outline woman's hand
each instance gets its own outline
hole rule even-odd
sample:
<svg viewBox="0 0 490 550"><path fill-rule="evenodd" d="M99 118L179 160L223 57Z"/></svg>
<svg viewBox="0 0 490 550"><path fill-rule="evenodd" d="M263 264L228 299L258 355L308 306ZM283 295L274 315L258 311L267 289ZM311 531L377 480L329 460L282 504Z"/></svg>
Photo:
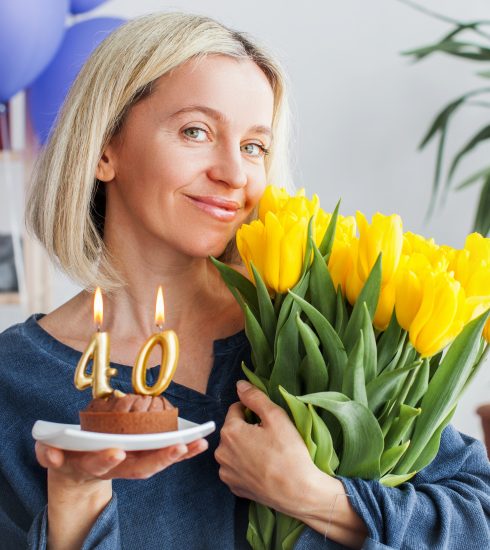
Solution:
<svg viewBox="0 0 490 550"><path fill-rule="evenodd" d="M112 479L118 478L133 479L147 479L175 463L195 456L208 448L208 442L204 439L200 439L186 445L180 444L158 450L125 452L119 449L110 449L94 452L85 452L65 451L37 442L35 448L37 459L42 466L48 469L48 546L50 550L70 550L81 547L87 535L100 514L112 498Z"/></svg>
<svg viewBox="0 0 490 550"><path fill-rule="evenodd" d="M240 381L237 386L240 401L230 406L222 431L220 443L214 455L220 465L219 476L230 488L232 492L238 496L260 502L281 512L297 517L306 511L306 502L303 510L300 496L309 492L310 486L318 481L319 475L325 475L315 466L301 437L285 411L274 403L261 391L250 384ZM260 424L248 424L245 420L244 411L247 406L261 419Z"/></svg>
<svg viewBox="0 0 490 550"><path fill-rule="evenodd" d="M208 442L204 439L200 439L186 445L180 444L160 449L145 451L132 451L128 452L118 449L110 449L89 452L65 451L37 442L35 447L37 460L41 465L49 470L49 475L58 480L64 480L69 485L79 485L85 482L93 482L99 480L108 480L117 478L134 479L146 479L165 469L172 464L195 456L208 448Z"/></svg>
<svg viewBox="0 0 490 550"><path fill-rule="evenodd" d="M230 407L221 432L221 441L215 452L216 459L220 465L219 476L232 492L238 496L259 502L276 510L298 519L322 534L328 533L329 538L351 548L361 548L367 533L365 524L352 508L341 481L324 473L313 463L304 442L285 411L274 403L261 391L245 381L240 381L237 385L240 401ZM246 423L244 413L245 407L251 409L262 421L254 425Z"/></svg>

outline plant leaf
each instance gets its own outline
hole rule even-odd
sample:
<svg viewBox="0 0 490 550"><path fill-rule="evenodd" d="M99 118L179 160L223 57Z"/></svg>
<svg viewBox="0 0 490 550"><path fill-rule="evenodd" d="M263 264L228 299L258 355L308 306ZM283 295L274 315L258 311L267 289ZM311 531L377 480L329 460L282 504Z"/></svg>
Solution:
<svg viewBox="0 0 490 550"><path fill-rule="evenodd" d="M398 475L392 474L386 474L380 479L380 483L386 487L395 487L411 479L416 473L416 470L407 474Z"/></svg>
<svg viewBox="0 0 490 550"><path fill-rule="evenodd" d="M210 259L220 273L225 283L241 306L242 304L237 297L235 289L238 290L256 318L259 319L260 315L256 287L243 275L222 262L211 256Z"/></svg>
<svg viewBox="0 0 490 550"><path fill-rule="evenodd" d="M335 392L322 392L298 397L300 401L311 404L329 411L336 417L342 427L343 439L343 446L340 465L337 474L348 477L360 477L366 479L376 479L380 477L380 458L383 451L383 436L377 421L369 409L363 405L348 399L345 395Z"/></svg>
<svg viewBox="0 0 490 550"><path fill-rule="evenodd" d="M404 404L401 404L400 408L399 415L394 421L387 434L384 441L385 445L385 448L390 448L397 445L401 442L405 442L405 436L409 431L415 419L421 412L421 408L414 408Z"/></svg>
<svg viewBox="0 0 490 550"><path fill-rule="evenodd" d="M481 179L486 180L487 176L490 176L490 167L486 167L474 173L459 184L455 188L456 190L460 190L469 186Z"/></svg>
<svg viewBox="0 0 490 550"><path fill-rule="evenodd" d="M247 378L251 383L262 391L268 396L267 380L259 376L248 368L242 360L242 369Z"/></svg>
<svg viewBox="0 0 490 550"><path fill-rule="evenodd" d="M466 325L462 331L451 344L429 383L427 391L422 399L420 406L422 410L416 421L410 447L397 468L397 473L410 471L420 455L443 420L453 408L468 377L471 373L480 345L481 336L484 325L490 313L489 310Z"/></svg>
<svg viewBox="0 0 490 550"><path fill-rule="evenodd" d="M335 237L336 229L338 218L338 214L341 200L339 200L333 212L328 226L319 248L320 253L321 253L327 263L329 258Z"/></svg>
<svg viewBox="0 0 490 550"><path fill-rule="evenodd" d="M380 462L381 474L383 476L394 467L401 457L406 451L409 445L409 441L404 444L394 447L388 449L382 454Z"/></svg>
<svg viewBox="0 0 490 550"><path fill-rule="evenodd" d="M395 312L394 310L389 324L386 330L380 338L377 348L377 369L378 373L382 372L383 370L395 356L397 351L400 347L400 340L402 332L402 329L397 321Z"/></svg>
<svg viewBox="0 0 490 550"><path fill-rule="evenodd" d="M405 400L405 404L410 406L415 407L426 393L429 381L430 367L429 359L425 358L419 368L419 371L416 373L414 381Z"/></svg>
<svg viewBox="0 0 490 550"><path fill-rule="evenodd" d="M245 333L251 345L251 351L256 375L267 378L270 376L270 371L273 360L273 355L261 326L247 305L245 305Z"/></svg>
<svg viewBox="0 0 490 550"><path fill-rule="evenodd" d="M448 174L447 183L448 187L459 163L464 156L471 151L479 144L484 141L490 139L490 125L487 125L478 131L465 145L454 157L449 170Z"/></svg>
<svg viewBox="0 0 490 550"><path fill-rule="evenodd" d="M306 392L315 391L326 391L328 388L328 371L323 357L318 346L318 339L316 335L309 326L300 319L299 312L296 317L296 322L300 336L305 348L308 359L308 371L305 376Z"/></svg>
<svg viewBox="0 0 490 550"><path fill-rule="evenodd" d="M363 363L364 359L364 341L363 332L360 330L358 340L349 355L347 365L345 369L342 384L342 393L351 399L366 406L367 408L368 402L366 394L365 376Z"/></svg>
<svg viewBox="0 0 490 550"><path fill-rule="evenodd" d="M310 283L309 287L310 297L310 301L315 308L319 310L326 319L332 324L334 323L336 311L336 302L337 298L335 289L328 268L322 255L312 239L313 260L310 271Z"/></svg>
<svg viewBox="0 0 490 550"><path fill-rule="evenodd" d="M277 322L272 301L266 286L260 274L257 270L252 262L250 263L256 285L257 297L260 315L261 326L268 341L270 348L273 349Z"/></svg>
<svg viewBox="0 0 490 550"><path fill-rule="evenodd" d="M396 398L399 392L399 388L407 376L408 372L419 366L415 362L413 364L391 371L381 373L368 384L366 388L367 397L369 405L369 409L376 415L381 407L386 403Z"/></svg>
<svg viewBox="0 0 490 550"><path fill-rule="evenodd" d="M279 386L279 390L290 410L296 427L304 441L311 457L314 462L315 458L317 447L312 438L312 417L307 406L296 397L292 395L281 386Z"/></svg>
<svg viewBox="0 0 490 550"><path fill-rule="evenodd" d="M361 331L363 335L364 351L364 356L363 363L365 382L368 383L375 378L377 371L377 354L376 339L370 315L365 302L363 304L362 326Z"/></svg>
<svg viewBox="0 0 490 550"><path fill-rule="evenodd" d="M485 236L487 236L490 232L490 173L485 180L480 194L477 211L475 217L473 230L478 232Z"/></svg>
<svg viewBox="0 0 490 550"><path fill-rule="evenodd" d="M347 354L343 344L336 332L325 317L309 303L301 297L290 291L290 296L304 312L313 325L322 345L322 352L326 363L329 362L329 369L330 387L333 391L340 390L342 386L342 378L344 370L347 364Z"/></svg>
<svg viewBox="0 0 490 550"><path fill-rule="evenodd" d="M331 434L327 427L312 405L308 403L308 409L312 419L312 429L311 436L316 445L315 464L319 469L332 476L334 475L335 470L338 466L339 462L337 455L334 449Z"/></svg>

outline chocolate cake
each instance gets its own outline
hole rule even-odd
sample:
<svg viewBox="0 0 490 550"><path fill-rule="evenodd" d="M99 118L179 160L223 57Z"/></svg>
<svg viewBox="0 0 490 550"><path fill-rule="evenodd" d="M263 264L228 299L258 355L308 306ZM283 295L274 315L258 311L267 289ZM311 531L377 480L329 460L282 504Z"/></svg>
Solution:
<svg viewBox="0 0 490 550"><path fill-rule="evenodd" d="M168 400L161 396L150 396L131 394L122 394L122 392L116 392L105 398L96 398L91 401L85 410L80 412L80 424L82 430L94 432L121 434L144 434L178 430L178 410Z"/></svg>

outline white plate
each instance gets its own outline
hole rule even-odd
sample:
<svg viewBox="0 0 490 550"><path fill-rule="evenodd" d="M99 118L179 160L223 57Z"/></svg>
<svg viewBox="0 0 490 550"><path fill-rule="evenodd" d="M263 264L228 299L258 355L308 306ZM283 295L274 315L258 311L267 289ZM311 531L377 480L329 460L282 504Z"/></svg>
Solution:
<svg viewBox="0 0 490 550"><path fill-rule="evenodd" d="M209 421L203 424L198 424L178 417L178 431L149 434L119 435L85 431L81 430L79 425L57 423L39 420L35 422L32 431L33 438L54 447L66 450L81 451L93 451L111 448L117 448L130 451L158 449L181 443L186 444L208 435L214 431L216 427L214 421Z"/></svg>

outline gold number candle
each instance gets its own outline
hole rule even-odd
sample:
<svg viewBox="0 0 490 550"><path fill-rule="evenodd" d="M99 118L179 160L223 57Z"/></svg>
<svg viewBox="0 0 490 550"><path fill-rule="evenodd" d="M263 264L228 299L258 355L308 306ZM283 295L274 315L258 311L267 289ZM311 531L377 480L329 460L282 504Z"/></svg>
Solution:
<svg viewBox="0 0 490 550"><path fill-rule="evenodd" d="M154 396L159 395L168 387L177 367L179 352L179 345L177 336L175 332L171 330L163 331L164 315L164 308L162 287L160 286L158 290L156 303L155 322L160 331L154 334L145 342L138 355L132 374L132 383L135 393ZM147 364L152 350L156 345L160 346L162 354L160 371L156 383L152 386L148 386L146 382L146 373L148 366Z"/></svg>
<svg viewBox="0 0 490 550"><path fill-rule="evenodd" d="M99 287L97 287L94 299L94 321L97 327L97 331L93 336L79 361L76 369L74 382L76 387L81 391L92 386L92 393L94 398L106 397L115 392L110 385L110 378L117 375L117 370L110 367L110 342L109 333L100 331L103 318L103 306L102 295ZM92 373L87 372L88 365L92 359Z"/></svg>

